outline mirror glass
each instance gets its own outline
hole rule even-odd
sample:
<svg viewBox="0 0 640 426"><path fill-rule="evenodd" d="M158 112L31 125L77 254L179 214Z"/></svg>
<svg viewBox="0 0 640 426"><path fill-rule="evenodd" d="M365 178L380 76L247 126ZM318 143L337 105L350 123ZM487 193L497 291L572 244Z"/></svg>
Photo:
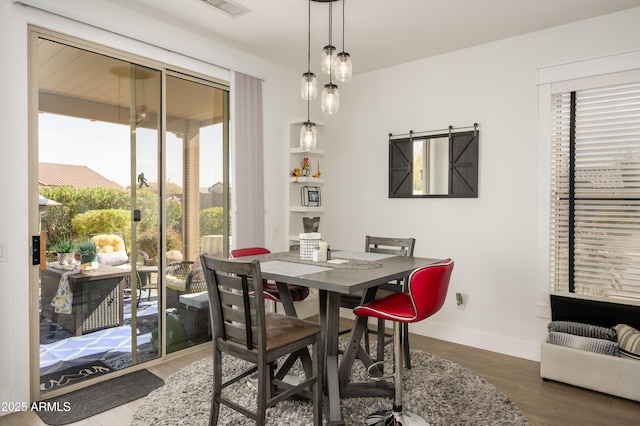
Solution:
<svg viewBox="0 0 640 426"><path fill-rule="evenodd" d="M413 141L413 195L447 195L449 186L449 142L448 137L418 139Z"/></svg>

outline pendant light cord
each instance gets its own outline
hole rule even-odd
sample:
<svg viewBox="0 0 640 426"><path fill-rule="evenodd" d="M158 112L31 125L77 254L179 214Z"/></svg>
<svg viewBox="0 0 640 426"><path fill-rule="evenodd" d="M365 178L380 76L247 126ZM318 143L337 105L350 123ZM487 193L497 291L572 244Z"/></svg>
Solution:
<svg viewBox="0 0 640 426"><path fill-rule="evenodd" d="M308 5L308 75L307 77L310 81L311 77L310 66L310 62L311 56L310 51L311 33L310 29L311 19L311 0L309 0ZM309 90L308 85L307 88L307 122L310 122L310 100L308 94ZM310 84L307 81L307 85Z"/></svg>
<svg viewBox="0 0 640 426"><path fill-rule="evenodd" d="M332 40L332 7L333 1L330 1L329 4L329 46L333 47ZM329 70L330 82L331 85L332 83L332 72L333 58L330 50Z"/></svg>
<svg viewBox="0 0 640 426"><path fill-rule="evenodd" d="M309 0L308 5L308 73L310 73L310 64L311 56L310 52L311 36L310 26L311 20L311 0Z"/></svg>
<svg viewBox="0 0 640 426"><path fill-rule="evenodd" d="M346 0L342 0L343 2L343 40L343 52L347 51L345 49L345 6Z"/></svg>

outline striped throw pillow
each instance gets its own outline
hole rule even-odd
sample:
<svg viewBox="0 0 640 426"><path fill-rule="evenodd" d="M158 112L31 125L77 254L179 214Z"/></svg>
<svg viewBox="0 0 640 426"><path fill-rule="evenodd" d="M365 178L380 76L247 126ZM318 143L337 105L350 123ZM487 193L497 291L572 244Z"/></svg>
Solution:
<svg viewBox="0 0 640 426"><path fill-rule="evenodd" d="M575 322L567 321L553 321L548 324L548 330L551 332L561 332L581 336L608 340L613 342L617 342L617 337L614 329L610 328Z"/></svg>
<svg viewBox="0 0 640 426"><path fill-rule="evenodd" d="M619 324L614 327L617 332L619 351L620 357L630 358L640 360L640 331L626 324Z"/></svg>

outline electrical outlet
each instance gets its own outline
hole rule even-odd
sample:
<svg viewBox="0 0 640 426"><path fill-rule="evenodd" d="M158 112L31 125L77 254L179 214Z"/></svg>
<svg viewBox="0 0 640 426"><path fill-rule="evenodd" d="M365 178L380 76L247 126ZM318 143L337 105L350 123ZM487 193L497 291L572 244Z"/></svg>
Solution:
<svg viewBox="0 0 640 426"><path fill-rule="evenodd" d="M457 294L456 292L456 300L457 308L463 310L465 309L463 294L458 292Z"/></svg>
<svg viewBox="0 0 640 426"><path fill-rule="evenodd" d="M273 226L270 229L270 233L271 239L277 239L277 227Z"/></svg>
<svg viewBox="0 0 640 426"><path fill-rule="evenodd" d="M6 262L7 260L7 243L5 242L0 242L0 262Z"/></svg>

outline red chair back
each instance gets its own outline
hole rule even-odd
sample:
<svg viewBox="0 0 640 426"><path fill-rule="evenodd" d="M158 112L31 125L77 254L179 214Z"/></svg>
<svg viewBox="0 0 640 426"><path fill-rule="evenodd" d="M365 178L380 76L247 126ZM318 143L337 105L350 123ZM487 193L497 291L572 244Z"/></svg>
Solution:
<svg viewBox="0 0 640 426"><path fill-rule="evenodd" d="M438 312L444 304L454 264L450 258L440 263L423 267L413 271L409 278L409 293L416 313L416 317L412 322L420 321Z"/></svg>
<svg viewBox="0 0 640 426"><path fill-rule="evenodd" d="M248 248L236 249L230 252L230 257L234 258L257 255L266 254L272 253L268 249L260 247L252 247Z"/></svg>

